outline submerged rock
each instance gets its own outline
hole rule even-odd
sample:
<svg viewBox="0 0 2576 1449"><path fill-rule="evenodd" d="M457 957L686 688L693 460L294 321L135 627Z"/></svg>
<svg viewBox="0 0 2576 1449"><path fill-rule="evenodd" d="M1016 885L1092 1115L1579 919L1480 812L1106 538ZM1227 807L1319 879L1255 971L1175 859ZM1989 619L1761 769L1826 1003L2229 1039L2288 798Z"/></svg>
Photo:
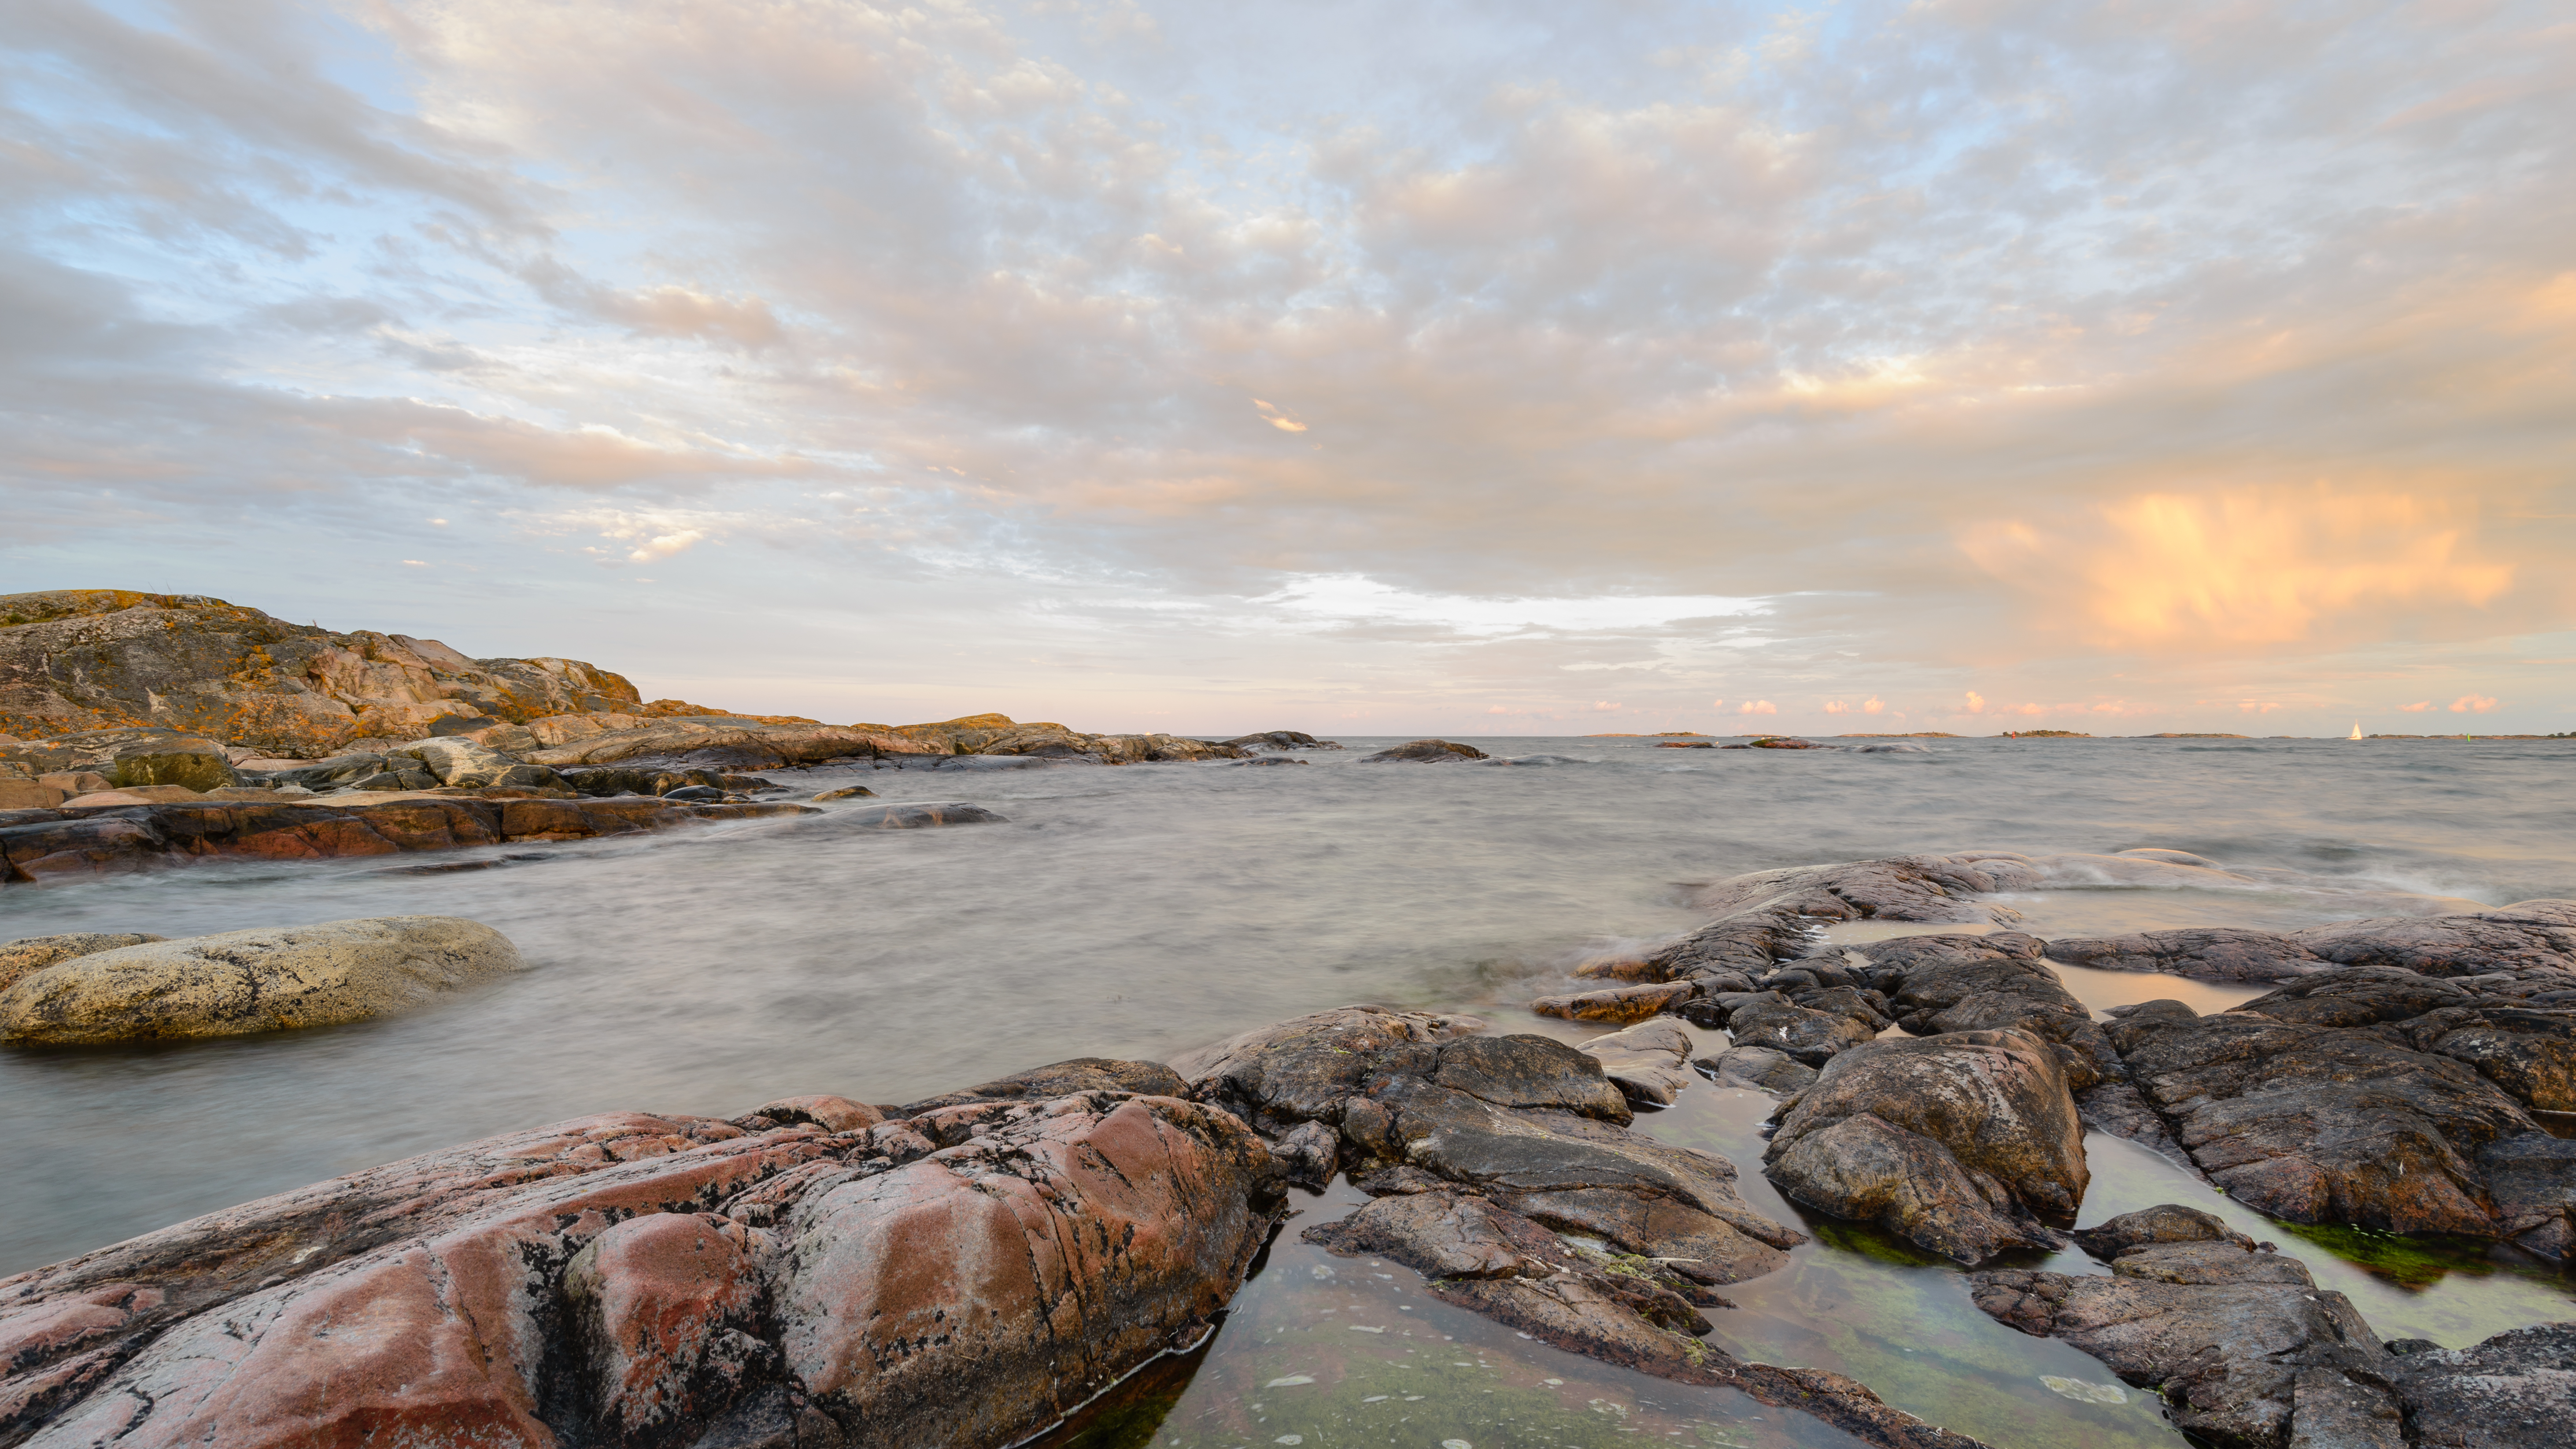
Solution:
<svg viewBox="0 0 2576 1449"><path fill-rule="evenodd" d="M410 1160L223 1212L0 1283L0 1441L161 1445L406 1441L499 1444L1000 1446L1032 1436L1148 1360L1202 1339L1268 1235L1277 1203L1275 1168L1255 1137L1225 1113L1168 1098L1088 1092L1045 1101L976 1103L842 1132L804 1123L751 1132L715 1119L627 1114L588 1118Z"/></svg>
<svg viewBox="0 0 2576 1449"><path fill-rule="evenodd" d="M1800 1408L1872 1445L1965 1448L1974 1443L1893 1410L1849 1379L1743 1362L1694 1340L1711 1329L1695 1304L1723 1301L1649 1258L1582 1252L1537 1222L1479 1197L1437 1190L1380 1197L1340 1221L1306 1228L1303 1237L1340 1255L1389 1257L1427 1277L1426 1291L1561 1349L1680 1382L1732 1386L1767 1404Z"/></svg>
<svg viewBox="0 0 2576 1449"><path fill-rule="evenodd" d="M0 995L0 1040L23 1043L76 1044L138 1039L216 1037L349 1022L416 1007L438 995L522 967L519 953L504 936L481 923L454 917L400 916L259 929L132 945L78 955L27 973Z"/></svg>
<svg viewBox="0 0 2576 1449"><path fill-rule="evenodd" d="M896 830L985 823L1008 823L1007 817L979 806L963 802L917 803L859 807L837 812L804 828L839 830Z"/></svg>
<svg viewBox="0 0 2576 1449"><path fill-rule="evenodd" d="M1853 1048L1828 1061L1814 1084L1785 1105L1764 1159L1766 1172L1790 1198L1834 1216L1871 1222L1932 1252L1972 1265L2015 1246L2054 1248L2062 1241L2038 1216L2072 1217L2089 1183L2080 1124L2065 1078L2048 1043L2025 1032L1959 1032L1921 1041L1888 1039Z"/></svg>

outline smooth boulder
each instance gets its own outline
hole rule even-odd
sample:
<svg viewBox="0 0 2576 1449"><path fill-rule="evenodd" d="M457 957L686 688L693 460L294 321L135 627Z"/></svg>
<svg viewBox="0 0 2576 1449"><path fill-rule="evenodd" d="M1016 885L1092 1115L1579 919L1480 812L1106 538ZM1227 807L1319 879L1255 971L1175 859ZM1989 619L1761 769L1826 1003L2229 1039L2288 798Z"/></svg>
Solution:
<svg viewBox="0 0 2576 1449"><path fill-rule="evenodd" d="M76 1044L142 1039L218 1037L356 1021L420 1006L437 996L522 967L519 952L501 933L477 922L454 917L396 916L246 930L126 946L79 956L31 972L0 994L0 1040L23 1043Z"/></svg>
<svg viewBox="0 0 2576 1449"><path fill-rule="evenodd" d="M2061 1239L2039 1216L2072 1217L2090 1183L2080 1124L2066 1078L2049 1043L2026 1032L1958 1032L1924 1040L1888 1039L1857 1046L1829 1060L1814 1084L1784 1106L1764 1158L1765 1172L1790 1198L1837 1217L1871 1222L1930 1251L1973 1265L2011 1246L2056 1247Z"/></svg>
<svg viewBox="0 0 2576 1449"><path fill-rule="evenodd" d="M1423 739L1396 746L1362 757L1361 763L1400 761L1439 763L1466 760L1483 760L1489 758L1484 752L1467 745L1439 739Z"/></svg>
<svg viewBox="0 0 2576 1449"><path fill-rule="evenodd" d="M144 933L87 932L25 938L0 943L0 992L31 973L69 959L118 948L162 941L165 937Z"/></svg>

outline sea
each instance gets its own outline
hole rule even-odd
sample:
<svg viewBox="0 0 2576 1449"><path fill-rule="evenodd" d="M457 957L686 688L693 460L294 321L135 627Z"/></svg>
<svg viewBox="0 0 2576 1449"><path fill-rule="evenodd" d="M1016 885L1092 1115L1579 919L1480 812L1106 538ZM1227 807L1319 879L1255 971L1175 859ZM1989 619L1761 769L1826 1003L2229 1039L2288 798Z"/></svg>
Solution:
<svg viewBox="0 0 2576 1449"><path fill-rule="evenodd" d="M2041 937L2211 924L2273 928L2576 896L2576 741L1931 738L1819 751L1670 749L1651 737L1476 738L1491 762L1367 762L1388 740L1347 737L1290 765L990 763L922 769L845 766L770 772L794 796L863 783L885 802L975 803L1002 822L906 830L862 829L871 801L834 802L823 816L435 857L209 865L60 887L0 889L0 939L74 931L208 932L391 914L465 915L507 933L529 968L410 1016L211 1043L0 1052L0 1273L15 1273L211 1210L452 1143L610 1109L735 1116L774 1098L822 1092L891 1105L1075 1055L1163 1059L1265 1022L1353 1002L1440 1009L1576 1041L1599 1029L1530 1015L1527 1000L1568 986L1575 967L1694 927L1698 888L1748 870L1972 848L2054 858L2049 888L1998 898ZM1818 1421L1723 1390L1668 1384L1554 1350L1432 1299L1408 1269L1304 1246L1297 1231L1361 1200L1340 1183L1299 1206L1220 1329L1193 1352L1160 1362L1054 1435L1056 1446L1791 1444L1846 1443ZM1635 1130L1729 1157L1754 1205L1812 1235L1783 1272L1730 1288L1709 1341L1747 1359L1848 1373L1899 1407L2002 1448L2183 1443L2154 1401L2071 1348L2009 1331L1972 1308L1964 1272L1870 1229L1818 1218L1784 1201L1758 1171L1768 1097L1699 1082ZM2511 1327L2576 1317L2576 1279L2507 1248L2269 1223L2149 1151L2096 1135L2083 1224L2162 1201L2207 1207L2308 1262L2322 1286L2347 1292L2381 1335L2463 1345ZM2071 990L2095 1008L2171 995L2217 1010L2257 990L2062 968ZM2189 888L2086 865L2142 846L2188 851L2225 868ZM1849 924L1838 938L1981 927ZM2102 1271L2075 1251L2023 1264Z"/></svg>

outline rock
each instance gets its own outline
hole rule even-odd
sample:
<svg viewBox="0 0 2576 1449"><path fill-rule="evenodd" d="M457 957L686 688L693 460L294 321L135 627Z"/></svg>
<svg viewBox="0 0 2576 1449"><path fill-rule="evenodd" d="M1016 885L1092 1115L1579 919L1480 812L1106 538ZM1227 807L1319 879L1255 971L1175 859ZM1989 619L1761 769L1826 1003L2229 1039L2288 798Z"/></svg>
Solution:
<svg viewBox="0 0 2576 1449"><path fill-rule="evenodd" d="M778 725L737 717L659 719L639 726L576 739L527 754L526 762L562 771L572 766L625 764L640 769L648 762L667 768L700 768L712 770L758 770L857 758L928 756L943 752L924 742L877 730L817 725Z"/></svg>
<svg viewBox="0 0 2576 1449"><path fill-rule="evenodd" d="M2063 1071L2048 1043L2026 1032L1961 1032L1921 1041L1888 1039L1857 1046L1827 1061L1815 1084L1784 1106L1765 1159L1765 1171L1791 1198L1834 1216L1870 1222L1933 1252L1973 1265L2013 1245L2055 1248L2061 1240L2037 1215L2073 1216L2089 1183L2080 1126Z"/></svg>
<svg viewBox="0 0 2576 1449"><path fill-rule="evenodd" d="M1281 756L1268 756L1228 762L1232 766L1241 767L1264 766L1302 766L1311 763L1304 760Z"/></svg>
<svg viewBox="0 0 2576 1449"><path fill-rule="evenodd" d="M1285 1133L1273 1147L1273 1155L1281 1164L1290 1183L1319 1193L1329 1185L1338 1170L1339 1137L1335 1127L1322 1122L1306 1122Z"/></svg>
<svg viewBox="0 0 2576 1449"><path fill-rule="evenodd" d="M181 730L146 725L77 731L0 749L0 757L42 780L54 777L93 778L102 789L173 785L199 790L242 783L221 745L212 739ZM8 693L5 683L0 683L0 698Z"/></svg>
<svg viewBox="0 0 2576 1449"><path fill-rule="evenodd" d="M875 1107L837 1096L812 1095L782 1099L765 1104L746 1115L766 1119L777 1125L810 1122L832 1133L842 1133L873 1125L885 1119L886 1114Z"/></svg>
<svg viewBox="0 0 2576 1449"><path fill-rule="evenodd" d="M1286 751L1304 749L1339 750L1345 748L1341 744L1295 731L1277 730L1248 735L1224 742L1228 746L1257 753L1267 751Z"/></svg>
<svg viewBox="0 0 2576 1449"><path fill-rule="evenodd" d="M669 1446L744 1442L765 1426L779 1444L1000 1445L1028 1438L1146 1361L1202 1338L1268 1234L1277 1202L1275 1171L1258 1141L1224 1113L1165 1098L1086 1093L1044 1102L986 1103L833 1135L806 1123L754 1132L704 1118L600 1117L431 1155L210 1216L0 1284L0 1342L10 1347L0 1440L131 1444L366 1443L393 1431L423 1442Z"/></svg>
<svg viewBox="0 0 2576 1449"><path fill-rule="evenodd" d="M1401 1052L1412 1065L1410 1048L1467 1036L1484 1026L1477 1018L1396 1011L1367 1006L1352 1006L1265 1026L1176 1059L1171 1067L1188 1082L1195 1099L1215 1103L1267 1129L1282 1130L1308 1120L1339 1121L1344 1100L1357 1094L1378 1068L1378 1058ZM1599 1064L1583 1057L1583 1064L1596 1074ZM1436 1068L1439 1055L1435 1051L1424 1065ZM1616 1090L1596 1077L1613 1098ZM1594 1102L1601 1095L1586 1085ZM1564 1057L1581 1057L1569 1047Z"/></svg>
<svg viewBox="0 0 2576 1449"><path fill-rule="evenodd" d="M506 938L479 923L452 917L393 916L250 930L126 946L77 956L29 972L0 994L0 1041L71 1044L137 1039L214 1037L349 1022L414 1007L443 992L521 968L519 954Z"/></svg>
<svg viewBox="0 0 2576 1449"><path fill-rule="evenodd" d="M2100 1359L2126 1383L2161 1390L2176 1426L2231 1449L2401 1441L2334 1436L2355 1422L2393 1422L2395 1405L2382 1387L2394 1361L2340 1292L2318 1292L2299 1283L2171 1284L2133 1276L2069 1277L2040 1271L1989 1271L1969 1275L1976 1306L2033 1336L2055 1336Z"/></svg>
<svg viewBox="0 0 2576 1449"><path fill-rule="evenodd" d="M584 796L607 797L632 794L662 797L673 791L692 786L713 787L721 791L770 788L768 781L701 768L674 769L615 766L580 766L558 772L565 786Z"/></svg>
<svg viewBox="0 0 2576 1449"><path fill-rule="evenodd" d="M2172 974L2194 980L2224 982L2269 982L2291 980L2330 965L2280 932L2200 927L2101 938L2057 938L2046 943L2046 953L2052 959L2092 969Z"/></svg>
<svg viewBox="0 0 2576 1449"><path fill-rule="evenodd" d="M2006 852L1961 852L1771 870L1734 877L1698 892L1695 903L1724 917L1759 909L1796 915L1814 922L1865 919L1900 921L2005 923L2017 918L2008 908L1971 901L1972 896L2037 887L2046 877L2032 858Z"/></svg>
<svg viewBox="0 0 2576 1449"><path fill-rule="evenodd" d="M464 738L434 738L387 754L389 761L396 756L419 760L441 785L464 788L507 786L530 788L564 788L563 780L554 770L525 763Z"/></svg>
<svg viewBox="0 0 2576 1449"><path fill-rule="evenodd" d="M858 798L874 798L876 792L864 786L853 785L825 791L811 796L811 800L817 803L836 800Z"/></svg>
<svg viewBox="0 0 2576 1449"><path fill-rule="evenodd" d="M101 933L91 932L24 938L0 943L0 991L33 972L73 958L122 947L164 941L166 937L141 933Z"/></svg>
<svg viewBox="0 0 2576 1449"><path fill-rule="evenodd" d="M1734 1008L1725 1019L1731 1039L1741 1045L1767 1047L1810 1067L1821 1067L1836 1054L1877 1037L1877 1028L1842 1014L1807 1009L1782 999L1774 1001L1755 1000Z"/></svg>
<svg viewBox="0 0 2576 1449"><path fill-rule="evenodd" d="M2229 1241L2152 1245L2126 1250L2111 1265L2115 1276L2186 1285L2211 1285L2237 1283L2289 1284L2312 1289L2316 1284L2300 1260L2282 1257L2270 1249L2253 1249Z"/></svg>
<svg viewBox="0 0 2576 1449"><path fill-rule="evenodd" d="M1650 1021L1583 1042L1579 1050L1601 1061L1605 1076L1632 1102L1667 1107L1691 1079L1684 1063L1696 1044L1680 1025L1666 1021Z"/></svg>
<svg viewBox="0 0 2576 1449"><path fill-rule="evenodd" d="M1498 1037L1468 1037L1443 1044L1427 1076L1431 1082L1505 1108L1557 1109L1621 1126L1631 1121L1630 1097L1602 1054L1570 1048L1552 1039L1530 1034Z"/></svg>
<svg viewBox="0 0 2576 1449"><path fill-rule="evenodd" d="M1789 737L1761 737L1749 741L1746 747L1757 749L1793 750L1834 749L1839 747L1822 745L1815 742Z"/></svg>
<svg viewBox="0 0 2576 1449"><path fill-rule="evenodd" d="M1362 758L1362 762L1409 761L1422 762L1451 762L1461 760L1482 760L1489 757L1483 752L1467 745L1439 739L1422 739L1386 749Z"/></svg>
<svg viewBox="0 0 2576 1449"><path fill-rule="evenodd" d="M2576 1200L2576 1174L2554 1189L2548 1179L2576 1168L2544 1150L2520 1164L2515 1213L2502 1213L2481 1163L2485 1154L2512 1140L2544 1136L2520 1104L2458 1060L2411 1050L2387 1038L2384 1027L2349 1030L2234 1011L2193 1017L2141 1010L2113 1023L2108 1030L2142 1095L2174 1126L2174 1137L2214 1182L2247 1206L2296 1223L2346 1223L2388 1232L2448 1232L2491 1237L2530 1234L2533 1250L2555 1254L2568 1229L2564 1204Z"/></svg>
<svg viewBox="0 0 2576 1449"><path fill-rule="evenodd" d="M419 740L445 720L520 721L557 713L639 708L636 690L626 679L565 658L472 660L433 640L364 631L342 634L274 619L261 611L202 596L149 594L111 590L66 590L0 597L0 724L45 746L104 729L152 726L245 745L265 755L314 758L363 735ZM151 779L113 779L118 784L180 783L209 789L203 779L157 774Z"/></svg>
<svg viewBox="0 0 2576 1449"><path fill-rule="evenodd" d="M894 1114L907 1119L943 1108L982 1102L1054 1099L1085 1091L1102 1091L1155 1096L1185 1097L1190 1087L1176 1071L1162 1064L1084 1056L1031 1069L900 1107Z"/></svg>
<svg viewBox="0 0 2576 1449"><path fill-rule="evenodd" d="M211 858L289 860L394 854L521 841L559 841L662 830L702 823L823 814L816 807L779 803L692 805L651 800L573 800L395 796L378 799L341 797L327 803L223 801L16 813L0 824L0 881L43 884L155 869Z"/></svg>
<svg viewBox="0 0 2576 1449"><path fill-rule="evenodd" d="M0 778L0 810L10 810L34 808L50 808L59 804L66 798L65 792L60 788L31 779L15 778Z"/></svg>
<svg viewBox="0 0 2576 1449"><path fill-rule="evenodd" d="M2508 1331L2463 1350L2429 1347L2394 1360L2388 1373L2404 1409L2412 1443L2444 1449L2550 1449L2566 1443L2570 1424L2576 1422L2576 1322L2557 1322Z"/></svg>
<svg viewBox="0 0 2576 1449"><path fill-rule="evenodd" d="M2078 1090L2126 1075L2119 1057L2088 1010L2066 989L2041 958L2045 943L2024 933L2005 931L1981 936L1931 935L1900 937L1863 946L1873 984L1885 993L1901 1028L1920 1037L1962 1031L2021 1030L2050 1040L2072 1086Z"/></svg>
<svg viewBox="0 0 2576 1449"><path fill-rule="evenodd" d="M1653 983L1570 995L1537 998L1528 1003L1533 1014L1568 1019L1622 1024L1642 1021L1677 1008L1691 999L1698 988L1691 982Z"/></svg>
<svg viewBox="0 0 2576 1449"><path fill-rule="evenodd" d="M1692 1065L1721 1086L1743 1088L1783 1096L1802 1091L1816 1080L1817 1070L1769 1047L1738 1047L1695 1060Z"/></svg>
<svg viewBox="0 0 2576 1449"><path fill-rule="evenodd" d="M2073 1238L2088 1253L2108 1261L2134 1248L2175 1244L2229 1242L2248 1252L2254 1248L2253 1239L2228 1228L2223 1220L2212 1213L2179 1205L2166 1204L2116 1216L2093 1228L2074 1231Z"/></svg>
<svg viewBox="0 0 2576 1449"><path fill-rule="evenodd" d="M2289 934L2290 939L2319 958L2340 965L2393 967L2422 975L2452 977L2511 970L2540 970L2559 974L2576 973L2576 901L2534 899L2488 911L2423 918L2366 919L2307 928Z"/></svg>
<svg viewBox="0 0 2576 1449"><path fill-rule="evenodd" d="M1007 817L968 802L895 804L858 807L828 814L806 828L841 831L864 830L897 830L984 823L1008 823Z"/></svg>
<svg viewBox="0 0 2576 1449"><path fill-rule="evenodd" d="M1698 1286L1639 1256L1581 1255L1537 1223L1480 1198L1435 1191L1378 1198L1339 1222L1306 1228L1303 1237L1340 1255L1389 1257L1425 1275L1427 1292L1564 1350L1680 1382L1732 1386L1763 1403L1813 1414L1867 1444L1968 1449L1972 1442L1892 1410L1848 1379L1745 1363L1695 1340L1710 1327L1694 1306Z"/></svg>

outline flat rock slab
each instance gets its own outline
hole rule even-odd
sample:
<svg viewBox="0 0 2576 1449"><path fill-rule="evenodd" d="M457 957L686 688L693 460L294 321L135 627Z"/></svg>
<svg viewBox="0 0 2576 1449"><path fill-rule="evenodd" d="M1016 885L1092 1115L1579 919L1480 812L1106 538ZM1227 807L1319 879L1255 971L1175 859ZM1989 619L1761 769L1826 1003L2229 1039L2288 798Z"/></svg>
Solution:
<svg viewBox="0 0 2576 1449"><path fill-rule="evenodd" d="M1836 1217L1871 1222L1932 1252L1974 1265L2009 1247L2057 1247L2061 1239L2038 1215L2073 1216L2090 1181L2077 1112L2051 1044L2026 1032L1959 1032L1921 1041L1893 1038L1860 1045L1829 1060L1815 1083L1785 1105L1764 1159L1764 1171L1790 1198Z"/></svg>
<svg viewBox="0 0 2576 1449"><path fill-rule="evenodd" d="M697 824L824 813L817 807L778 803L684 804L650 798L493 800L437 796L321 803L210 802L9 812L0 821L0 882L46 884L156 869L210 859L293 860L385 855L515 842L576 840L670 829Z"/></svg>
<svg viewBox="0 0 2576 1449"><path fill-rule="evenodd" d="M1737 1046L1723 1052L1695 1059L1692 1065L1720 1086L1762 1091L1779 1097L1801 1091L1816 1081L1817 1070L1771 1048Z"/></svg>
<svg viewBox="0 0 2576 1449"><path fill-rule="evenodd" d="M0 1441L41 1445L469 1443L502 1447L586 1443L669 1449L700 1443L1001 1446L1035 1434L1146 1361L1203 1337L1268 1235L1277 1205L1275 1172L1257 1138L1224 1112L1168 1098L1094 1092L1041 1101L975 1103L835 1133L811 1122L753 1130L715 1119L616 1114L469 1145L266 1199L0 1283Z"/></svg>
<svg viewBox="0 0 2576 1449"><path fill-rule="evenodd" d="M76 955L27 973L0 994L0 1040L25 1044L88 1044L122 1040L217 1037L349 1022L413 1008L470 984L522 968L519 952L502 934L477 922L454 917L398 916L249 930L123 946Z"/></svg>

